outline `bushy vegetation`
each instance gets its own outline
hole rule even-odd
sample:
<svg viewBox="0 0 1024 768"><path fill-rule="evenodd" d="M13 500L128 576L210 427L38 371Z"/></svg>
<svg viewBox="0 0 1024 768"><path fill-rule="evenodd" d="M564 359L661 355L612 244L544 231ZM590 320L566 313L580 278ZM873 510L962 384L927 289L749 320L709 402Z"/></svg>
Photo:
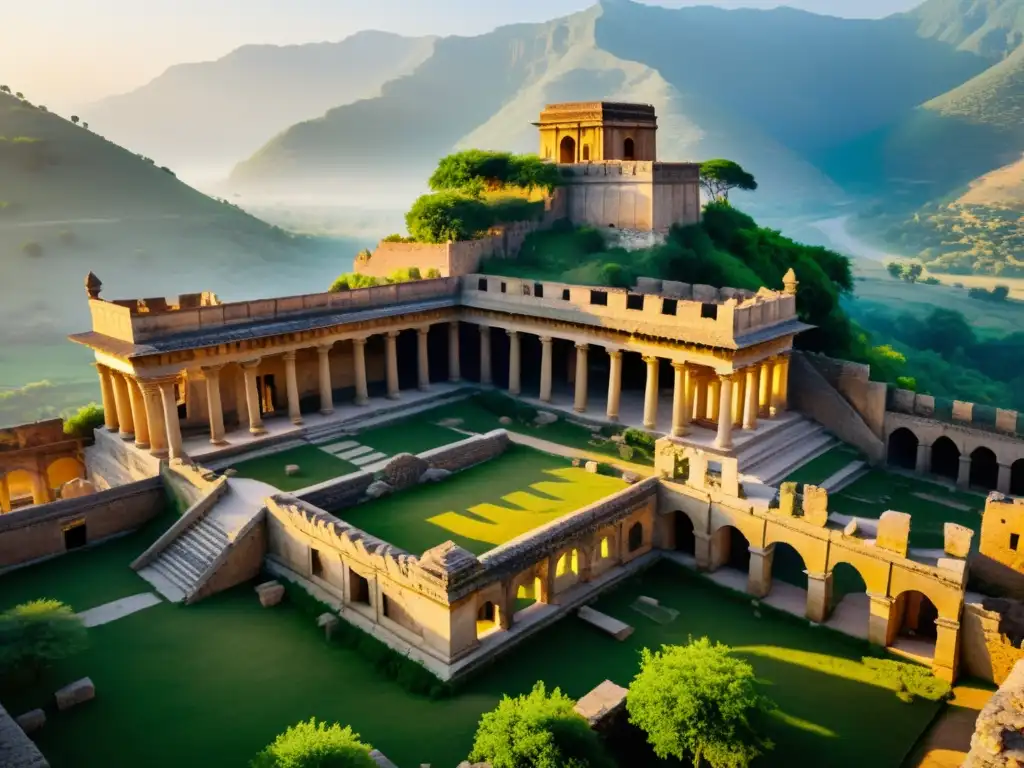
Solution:
<svg viewBox="0 0 1024 768"><path fill-rule="evenodd" d="M41 599L16 606L0 614L0 675L8 679L20 675L35 681L44 669L54 662L67 658L85 649L88 641L86 629L80 618L66 605L55 600Z"/></svg>
<svg viewBox="0 0 1024 768"><path fill-rule="evenodd" d="M512 187L530 190L539 188L552 192L561 179L557 166L544 161L536 155L518 155L506 152L471 149L446 156L440 160L436 169L429 179L429 187L436 192L447 191L459 191L476 197L484 190L495 190Z"/></svg>
<svg viewBox="0 0 1024 768"><path fill-rule="evenodd" d="M396 243L404 243L415 242L414 238L404 236L398 233L394 233L384 237L381 242Z"/></svg>
<svg viewBox="0 0 1024 768"><path fill-rule="evenodd" d="M532 201L517 197L486 199L461 191L443 191L422 196L416 200L406 215L406 225L411 237L417 242L434 243L474 239L483 235L490 229L498 224L532 220L542 215L544 208L543 201Z"/></svg>
<svg viewBox="0 0 1024 768"><path fill-rule="evenodd" d="M1007 300L1009 295L1009 287L1005 285L996 285L990 290L979 287L973 287L968 290L968 297L975 299L993 302L1002 302Z"/></svg>
<svg viewBox="0 0 1024 768"><path fill-rule="evenodd" d="M82 407L73 415L65 419L63 427L65 434L86 440L92 440L95 430L104 424L104 412L101 406L95 403L91 403Z"/></svg>
<svg viewBox="0 0 1024 768"><path fill-rule="evenodd" d="M912 263L906 264L898 262L891 262L885 266L887 271L893 278L902 280L912 283L917 282L920 278L923 272L923 266L919 263Z"/></svg>
<svg viewBox="0 0 1024 768"><path fill-rule="evenodd" d="M556 688L549 694L542 682L538 682L529 694L511 698L506 695L494 710L484 714L481 718L469 759L475 762L485 762L495 768L610 768L614 765L597 735L583 718L573 710L575 702Z"/></svg>
<svg viewBox="0 0 1024 768"><path fill-rule="evenodd" d="M760 718L774 708L772 702L759 691L753 668L749 663L733 655L727 646L703 638L682 646L664 646L658 652L642 649L640 671L629 686L627 705L630 722L644 730L656 755L661 758L690 759L696 767L705 763L713 768L745 768L757 757L773 747L772 742L761 735Z"/></svg>
<svg viewBox="0 0 1024 768"><path fill-rule="evenodd" d="M329 292L338 292L382 285L402 283L424 279L418 267L409 267L396 270L384 278L380 278L356 272L346 273L338 276L329 288ZM435 267L426 273L426 279L440 278L440 273Z"/></svg>
<svg viewBox="0 0 1024 768"><path fill-rule="evenodd" d="M329 725L311 718L308 722L302 722L290 727L280 735L251 762L251 768L376 768L376 763L370 755L371 747L361 742L359 735L347 726L343 728L337 724Z"/></svg>
<svg viewBox="0 0 1024 768"><path fill-rule="evenodd" d="M874 671L879 681L892 687L898 698L907 703L911 703L916 698L937 701L947 698L952 694L950 684L934 676L931 670L923 666L879 658L866 657L862 660L865 665Z"/></svg>
<svg viewBox="0 0 1024 768"><path fill-rule="evenodd" d="M725 159L711 159L700 164L700 184L707 194L708 198L716 202L728 202L730 192L734 189L739 189L745 191L755 191L758 187L755 177L744 169L736 162Z"/></svg>

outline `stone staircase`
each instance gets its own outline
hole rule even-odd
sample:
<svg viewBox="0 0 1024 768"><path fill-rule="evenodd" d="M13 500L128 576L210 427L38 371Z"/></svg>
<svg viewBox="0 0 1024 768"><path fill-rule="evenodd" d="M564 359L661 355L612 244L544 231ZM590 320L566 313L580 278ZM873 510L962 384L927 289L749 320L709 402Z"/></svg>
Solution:
<svg viewBox="0 0 1024 768"><path fill-rule="evenodd" d="M181 602L196 590L201 580L209 569L226 550L230 543L227 533L216 520L205 516L189 526L183 533L167 546L153 562L139 571L140 575L152 584L170 602Z"/></svg>
<svg viewBox="0 0 1024 768"><path fill-rule="evenodd" d="M785 424L771 431L759 440L748 442L741 447L737 454L741 476L766 485L776 485L792 472L837 445L838 440L817 423L802 417L789 418Z"/></svg>
<svg viewBox="0 0 1024 768"><path fill-rule="evenodd" d="M306 428L303 434L304 440L311 444L321 446L332 443L342 442L357 432L397 418L409 416L466 398L469 393L469 387L454 391L440 392L435 395L417 400L413 403L405 403L400 400L394 401L392 405L367 409L365 413L339 421Z"/></svg>
<svg viewBox="0 0 1024 768"><path fill-rule="evenodd" d="M869 472L870 468L865 461L855 460L833 474L823 481L820 486L830 493L836 493L842 490Z"/></svg>

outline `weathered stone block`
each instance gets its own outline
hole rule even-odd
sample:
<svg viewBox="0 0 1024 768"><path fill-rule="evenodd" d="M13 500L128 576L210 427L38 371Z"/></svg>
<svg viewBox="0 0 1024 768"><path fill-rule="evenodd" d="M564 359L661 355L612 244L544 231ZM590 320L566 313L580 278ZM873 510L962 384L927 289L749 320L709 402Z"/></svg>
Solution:
<svg viewBox="0 0 1024 768"><path fill-rule="evenodd" d="M894 389L892 396L891 407L893 411L909 414L914 413L914 405L916 397L916 393L910 390L902 389Z"/></svg>
<svg viewBox="0 0 1024 768"><path fill-rule="evenodd" d="M428 462L420 457L407 453L400 453L395 456L386 464L381 473L382 480L394 490L400 490L417 484L424 471L429 468Z"/></svg>
<svg viewBox="0 0 1024 768"><path fill-rule="evenodd" d="M229 467L223 470L221 474L225 477L233 477L237 475L237 469Z"/></svg>
<svg viewBox="0 0 1024 768"><path fill-rule="evenodd" d="M792 482L786 482L781 484L779 491L779 503L778 514L787 517L794 517L796 513L797 484Z"/></svg>
<svg viewBox="0 0 1024 768"><path fill-rule="evenodd" d="M419 480L420 483L434 483L439 482L447 478L452 474L449 470L431 467L426 470L421 476Z"/></svg>
<svg viewBox="0 0 1024 768"><path fill-rule="evenodd" d="M637 473L629 471L622 472L621 479L628 484L634 484L640 481L640 477Z"/></svg>
<svg viewBox="0 0 1024 768"><path fill-rule="evenodd" d="M318 617L317 622L317 626L324 629L326 638L330 640L339 623L339 617L331 613L325 612Z"/></svg>
<svg viewBox="0 0 1024 768"><path fill-rule="evenodd" d="M828 493L826 489L811 485L805 485L803 494L802 509L804 521L818 527L825 527L828 519Z"/></svg>
<svg viewBox="0 0 1024 768"><path fill-rule="evenodd" d="M909 514L890 510L883 513L878 522L876 541L876 546L906 557L908 550L908 545L911 522L911 518Z"/></svg>
<svg viewBox="0 0 1024 768"><path fill-rule="evenodd" d="M696 284L692 286L693 300L705 303L717 303L719 299L719 293L718 289L712 286L700 284Z"/></svg>
<svg viewBox="0 0 1024 768"><path fill-rule="evenodd" d="M973 420L973 403L956 400L954 400L952 408L952 417L954 421L969 423Z"/></svg>
<svg viewBox="0 0 1024 768"><path fill-rule="evenodd" d="M973 530L964 526L957 524L948 522L944 524L944 549L945 553L954 557L966 558L969 554L972 540L974 534Z"/></svg>
<svg viewBox="0 0 1024 768"><path fill-rule="evenodd" d="M95 687L91 679L86 677L72 683L56 691L55 696L57 706L59 710L65 710L91 700L95 697Z"/></svg>
<svg viewBox="0 0 1024 768"><path fill-rule="evenodd" d="M1011 434L1016 434L1017 430L1018 412L1014 410L997 409L995 424L997 430Z"/></svg>
<svg viewBox="0 0 1024 768"><path fill-rule="evenodd" d="M72 499L90 495L95 493L96 489L92 482L83 478L75 478L63 484L59 490L59 498L63 500Z"/></svg>
<svg viewBox="0 0 1024 768"><path fill-rule="evenodd" d="M852 537L857 533L858 527L856 519L854 519L847 523L843 530L843 537Z"/></svg>
<svg viewBox="0 0 1024 768"><path fill-rule="evenodd" d="M374 481L366 490L366 496L373 499L379 498L391 493L395 490L389 483L382 481Z"/></svg>
<svg viewBox="0 0 1024 768"><path fill-rule="evenodd" d="M35 709L27 712L14 719L26 734L30 734L42 728L46 722L46 716L44 710L40 709Z"/></svg>
<svg viewBox="0 0 1024 768"><path fill-rule="evenodd" d="M554 423L558 421L558 416L553 413L543 411L539 411L534 419L534 424L538 426L542 426Z"/></svg>
<svg viewBox="0 0 1024 768"><path fill-rule="evenodd" d="M591 727L597 730L603 730L603 725L624 711L628 690L606 679L579 700L574 707L575 712L588 721Z"/></svg>
<svg viewBox="0 0 1024 768"><path fill-rule="evenodd" d="M670 281L664 280L662 283L662 295L669 298L673 298L687 300L692 298L692 284L675 281Z"/></svg>
<svg viewBox="0 0 1024 768"><path fill-rule="evenodd" d="M935 411L935 400L934 396L923 394L918 394L915 398L914 412L918 415L929 418L933 416Z"/></svg>
<svg viewBox="0 0 1024 768"><path fill-rule="evenodd" d="M257 593L262 607L272 607L278 605L282 600L285 594L285 589L283 585L276 581L269 581L259 585L254 589Z"/></svg>
<svg viewBox="0 0 1024 768"><path fill-rule="evenodd" d="M501 416L498 422L504 426L508 426L513 423L513 419L508 416Z"/></svg>
<svg viewBox="0 0 1024 768"><path fill-rule="evenodd" d="M298 475L301 470L299 465L294 464L290 464L285 466L285 472L286 476L293 476Z"/></svg>
<svg viewBox="0 0 1024 768"><path fill-rule="evenodd" d="M597 461L587 461L584 467L587 472L596 474L599 468Z"/></svg>
<svg viewBox="0 0 1024 768"><path fill-rule="evenodd" d="M637 277L635 289L637 293L654 294L662 293L662 280L648 277Z"/></svg>

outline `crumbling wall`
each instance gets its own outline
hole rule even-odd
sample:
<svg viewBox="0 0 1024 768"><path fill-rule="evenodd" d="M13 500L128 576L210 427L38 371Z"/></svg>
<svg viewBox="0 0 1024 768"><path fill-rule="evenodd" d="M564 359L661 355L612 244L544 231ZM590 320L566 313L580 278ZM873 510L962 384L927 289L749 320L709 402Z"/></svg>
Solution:
<svg viewBox="0 0 1024 768"><path fill-rule="evenodd" d="M969 602L965 604L961 622L961 666L968 675L999 684L1005 681L1016 664L1024 658L1024 650L1020 646L1024 636L1024 602L1000 598L985 598L981 603Z"/></svg>
<svg viewBox="0 0 1024 768"><path fill-rule="evenodd" d="M1024 663L1017 663L1006 679L978 716L969 754L963 764L963 768L1016 768L1024 762Z"/></svg>
<svg viewBox="0 0 1024 768"><path fill-rule="evenodd" d="M0 704L0 765L4 768L49 768L49 764L32 741Z"/></svg>
<svg viewBox="0 0 1024 768"><path fill-rule="evenodd" d="M499 429L452 444L427 451L418 455L433 468L455 472L496 458L506 451L510 442L506 430Z"/></svg>

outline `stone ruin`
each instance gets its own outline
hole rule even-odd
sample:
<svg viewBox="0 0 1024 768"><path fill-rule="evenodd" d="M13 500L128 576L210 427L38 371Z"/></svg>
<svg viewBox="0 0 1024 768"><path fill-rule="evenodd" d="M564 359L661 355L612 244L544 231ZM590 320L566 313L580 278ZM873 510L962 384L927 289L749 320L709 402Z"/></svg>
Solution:
<svg viewBox="0 0 1024 768"><path fill-rule="evenodd" d="M778 507L773 509L778 515L786 517L798 517L808 524L818 527L825 527L828 521L828 493L826 489L811 485L805 485L801 495L798 491L798 484L793 482L781 483L778 496Z"/></svg>
<svg viewBox="0 0 1024 768"><path fill-rule="evenodd" d="M1019 661L1009 675L978 716L970 750L962 768L1018 768L1024 764L1024 661Z"/></svg>
<svg viewBox="0 0 1024 768"><path fill-rule="evenodd" d="M381 472L381 480L386 483L394 490L402 490L418 484L421 476L429 469L429 464L424 458L408 453L401 453L394 456L386 465Z"/></svg>

